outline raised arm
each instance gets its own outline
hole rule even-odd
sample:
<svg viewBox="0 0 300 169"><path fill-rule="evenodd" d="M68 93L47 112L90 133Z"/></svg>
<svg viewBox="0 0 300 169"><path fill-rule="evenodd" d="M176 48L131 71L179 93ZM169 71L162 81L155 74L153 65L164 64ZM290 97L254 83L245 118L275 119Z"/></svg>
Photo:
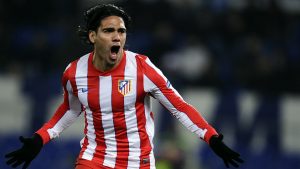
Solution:
<svg viewBox="0 0 300 169"><path fill-rule="evenodd" d="M211 148L224 162L227 168L230 164L235 167L239 167L238 163L242 163L243 161L240 157L240 155L232 150L222 141L223 135L217 133L215 129L209 124L193 106L185 102L179 93L173 88L171 84L168 80L158 68L154 65L151 62L147 57L141 55L141 64L143 65L144 77L144 82L145 90L149 92L163 105L188 129L192 132L196 134L207 143L208 143Z"/></svg>

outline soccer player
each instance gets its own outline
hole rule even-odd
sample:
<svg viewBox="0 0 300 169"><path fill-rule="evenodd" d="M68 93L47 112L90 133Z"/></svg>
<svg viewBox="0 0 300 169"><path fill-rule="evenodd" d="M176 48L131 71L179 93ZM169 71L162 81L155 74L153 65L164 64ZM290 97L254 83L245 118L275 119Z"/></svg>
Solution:
<svg viewBox="0 0 300 169"><path fill-rule="evenodd" d="M215 129L207 123L196 109L187 103L183 99L159 69L153 65L147 56L124 50L127 29L131 19L120 7L109 4L107 5L96 5L85 12L85 19L86 25L78 31L81 38L93 46L94 50L69 64L63 74L62 81L64 92L64 100L55 112L54 116L29 138L20 137L23 146L19 149L6 155L8 159L7 164L16 167L24 163L23 168L27 168L32 160L36 157L44 145L53 139L59 136L61 132L73 123L80 114L84 113L85 120L84 137L81 141L81 149L76 162L75 169L155 169L155 160L153 152L153 146L154 126L153 115L150 109L150 97L156 98L188 129L209 145L215 153L223 159L228 168L230 164L236 167L243 161L238 154L225 145L222 140L222 135L217 133Z"/></svg>

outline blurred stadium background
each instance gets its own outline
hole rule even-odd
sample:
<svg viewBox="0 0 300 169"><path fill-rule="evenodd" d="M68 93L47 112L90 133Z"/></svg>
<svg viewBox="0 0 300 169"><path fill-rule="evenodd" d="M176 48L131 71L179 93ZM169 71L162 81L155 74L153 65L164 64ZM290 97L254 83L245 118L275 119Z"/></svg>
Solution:
<svg viewBox="0 0 300 169"><path fill-rule="evenodd" d="M96 3L114 3L123 7L133 18L133 25L128 34L127 49L147 55L160 68L188 102L194 105L218 131L225 135L225 142L241 153L246 163L241 166L242 169L293 169L300 168L300 52L300 0L117 0L113 1L79 0L11 0L9 1L0 1L0 87L0 141L1 169L6 169L4 154L20 146L17 138L21 135L29 136L43 124L50 117L61 100L60 78L64 69L69 62L90 51L89 47L82 44L76 34L76 27L83 22L82 14L84 10ZM171 115L154 101L153 107L155 112L156 126L155 152L157 157L157 169L218 169L225 168L221 160L216 157L204 142L200 141L179 124ZM57 139L48 144L29 168L36 169L69 169L73 167L79 148L79 141L82 137L83 123L82 117Z"/></svg>

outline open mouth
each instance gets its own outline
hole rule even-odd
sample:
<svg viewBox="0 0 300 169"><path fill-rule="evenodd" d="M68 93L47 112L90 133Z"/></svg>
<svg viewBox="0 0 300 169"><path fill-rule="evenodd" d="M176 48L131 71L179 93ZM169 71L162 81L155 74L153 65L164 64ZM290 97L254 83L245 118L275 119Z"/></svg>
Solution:
<svg viewBox="0 0 300 169"><path fill-rule="evenodd" d="M111 53L118 53L120 48L120 46L112 46L111 49Z"/></svg>
<svg viewBox="0 0 300 169"><path fill-rule="evenodd" d="M120 46L112 46L111 49L111 57L109 57L113 60L116 60L118 55L117 55L120 49Z"/></svg>

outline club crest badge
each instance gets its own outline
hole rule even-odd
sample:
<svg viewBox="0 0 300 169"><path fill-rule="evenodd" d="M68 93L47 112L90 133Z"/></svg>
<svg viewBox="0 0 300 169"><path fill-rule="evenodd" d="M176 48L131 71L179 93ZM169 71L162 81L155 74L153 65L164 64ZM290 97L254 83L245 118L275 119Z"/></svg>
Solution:
<svg viewBox="0 0 300 169"><path fill-rule="evenodd" d="M120 93L125 96L126 95L132 90L132 80L119 80L118 83L118 89L119 93Z"/></svg>

